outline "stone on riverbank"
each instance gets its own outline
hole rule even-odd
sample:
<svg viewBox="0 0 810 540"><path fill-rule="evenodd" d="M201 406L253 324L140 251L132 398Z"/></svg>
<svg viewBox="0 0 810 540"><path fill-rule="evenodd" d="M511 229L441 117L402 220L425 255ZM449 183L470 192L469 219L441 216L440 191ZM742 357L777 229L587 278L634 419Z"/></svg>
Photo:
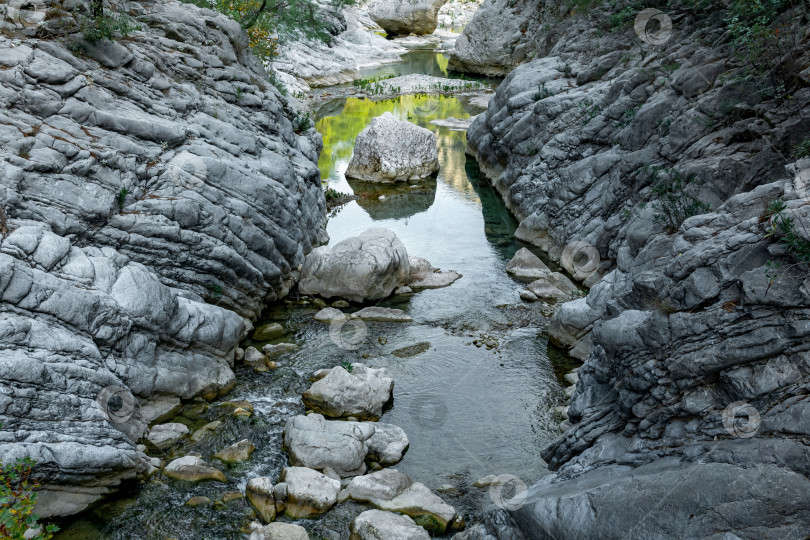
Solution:
<svg viewBox="0 0 810 540"><path fill-rule="evenodd" d="M329 370L321 370L315 373L315 382L302 396L302 400L308 408L331 418L344 418L353 417L363 420L378 420L381 415L384 404L390 400L395 380L387 376L385 368L375 369L360 363L353 363L351 373L341 366L337 366Z"/></svg>
<svg viewBox="0 0 810 540"><path fill-rule="evenodd" d="M267 358L270 359L275 358L294 351L298 349L298 345L291 343L279 343L277 344L268 344L262 347L262 351Z"/></svg>
<svg viewBox="0 0 810 540"><path fill-rule="evenodd" d="M373 21L380 25L386 32L390 36L415 34L420 35L431 34L436 30L438 23L438 12L447 0L375 0L369 7L369 15Z"/></svg>
<svg viewBox="0 0 810 540"><path fill-rule="evenodd" d="M315 249L306 257L301 273L299 289L303 294L318 295L326 298L339 297L358 302L387 298L398 286L407 283L410 275L410 266L407 251L402 243L392 231L384 228L371 228L357 236L346 239L336 244L330 249L324 246Z"/></svg>
<svg viewBox="0 0 810 540"><path fill-rule="evenodd" d="M522 299L531 301L538 300L550 303L561 303L575 298L579 293L579 289L564 275L558 272L550 272L532 282L527 286L526 290L531 296L521 294Z"/></svg>
<svg viewBox="0 0 810 540"><path fill-rule="evenodd" d="M445 287L450 285L463 276L454 270L442 271L434 267L424 258L410 256L410 262L411 272L408 286L414 291L418 291L426 289L432 289Z"/></svg>
<svg viewBox="0 0 810 540"><path fill-rule="evenodd" d="M506 267L507 273L520 281L528 282L532 282L543 277L551 272L548 266L538 257L526 248L521 248L508 263Z"/></svg>
<svg viewBox="0 0 810 540"><path fill-rule="evenodd" d="M347 315L337 309L331 307L327 307L322 309L314 315L314 320L325 323L330 324L334 322L341 322L347 320Z"/></svg>
<svg viewBox="0 0 810 540"><path fill-rule="evenodd" d="M305 528L298 525L281 522L274 522L266 525L262 525L256 521L251 524L251 534L248 540L309 540L309 536Z"/></svg>
<svg viewBox="0 0 810 540"><path fill-rule="evenodd" d="M429 540L430 536L425 529L418 525L408 516L381 510L367 510L356 517L351 526L351 534L348 540Z"/></svg>
<svg viewBox="0 0 810 540"><path fill-rule="evenodd" d="M378 463L383 466L389 466L398 463L402 458L409 445L409 440L403 429L396 425L383 423L374 423L375 433L368 441L368 450L367 459Z"/></svg>
<svg viewBox="0 0 810 540"><path fill-rule="evenodd" d="M269 323L261 326L254 331L253 335L253 339L257 341L268 341L281 336L284 332L284 328L278 323Z"/></svg>
<svg viewBox="0 0 810 540"><path fill-rule="evenodd" d="M354 151L346 173L346 177L371 182L389 183L394 182L417 181L430 177L439 170L437 143L435 133L406 121L397 120L390 112L386 112L373 120L356 138Z"/></svg>
<svg viewBox="0 0 810 540"><path fill-rule="evenodd" d="M317 470L332 469L343 478L365 473L366 468L364 461L368 452L368 441L374 433L375 429L371 423L328 421L320 414L314 413L309 415L298 415L288 420L283 431L283 444L289 455L292 464Z"/></svg>
<svg viewBox="0 0 810 540"><path fill-rule="evenodd" d="M285 513L290 517L297 519L313 517L325 513L334 505L341 487L340 481L329 477L321 473L306 467L287 467L282 470L280 481L286 483Z"/></svg>
<svg viewBox="0 0 810 540"><path fill-rule="evenodd" d="M166 466L163 472L167 476L174 479L189 482L196 482L208 480L212 480L222 482L226 482L226 478L223 472L209 465L199 457L195 456L186 456L174 460Z"/></svg>
<svg viewBox="0 0 810 540"><path fill-rule="evenodd" d="M246 486L245 495L250 504L254 508L261 519L266 523L272 522L276 516L276 509L274 493L274 487L269 477L255 477L250 480Z"/></svg>
<svg viewBox="0 0 810 540"><path fill-rule="evenodd" d="M443 533L456 514L455 509L421 483L412 481L409 477L393 469L385 469L378 472L353 478L347 489L350 498L362 502L368 502L381 509L398 512L411 516L420 526L437 533Z"/></svg>
<svg viewBox="0 0 810 540"><path fill-rule="evenodd" d="M152 426L146 439L159 450L164 450L176 444L190 433L189 429L186 425L179 423L168 423Z"/></svg>
<svg viewBox="0 0 810 540"><path fill-rule="evenodd" d="M237 463L245 461L249 459L251 454L257 449L255 447L248 439L244 439L216 453L213 457L227 463Z"/></svg>

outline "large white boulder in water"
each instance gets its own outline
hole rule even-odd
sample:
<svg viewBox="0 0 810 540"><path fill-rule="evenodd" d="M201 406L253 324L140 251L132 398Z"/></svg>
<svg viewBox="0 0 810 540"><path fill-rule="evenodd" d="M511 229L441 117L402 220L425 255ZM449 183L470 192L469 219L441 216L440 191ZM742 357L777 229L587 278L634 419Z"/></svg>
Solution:
<svg viewBox="0 0 810 540"><path fill-rule="evenodd" d="M354 363L350 372L339 365L329 370L320 370L314 374L315 381L309 390L303 393L302 400L307 407L321 414L334 418L355 417L362 420L379 420L384 404L390 400L394 382L392 378L387 376L385 368L375 369L360 363Z"/></svg>
<svg viewBox="0 0 810 540"><path fill-rule="evenodd" d="M367 510L356 517L351 526L351 535L348 540L429 540L430 536L425 529L416 524L410 517L390 512L379 510Z"/></svg>
<svg viewBox="0 0 810 540"><path fill-rule="evenodd" d="M317 295L327 298L339 297L358 302L386 298L399 286L409 282L411 268L406 248L393 232L384 228L371 228L359 235L339 242L330 249L326 245L313 250L306 258L301 271L299 290L302 294Z"/></svg>
<svg viewBox="0 0 810 540"><path fill-rule="evenodd" d="M394 469L384 469L378 472L353 478L347 489L349 497L354 500L362 502L367 502L383 510L398 512L411 516L418 524L431 531L443 533L456 514L455 509L421 483L415 482L405 475Z"/></svg>
<svg viewBox="0 0 810 540"><path fill-rule="evenodd" d="M308 415L298 415L288 420L283 431L283 446L288 451L291 463L295 466L306 467L321 471L330 468L342 477L352 476L365 473L366 468L364 462L369 449L368 440L375 434L375 425L369 422L328 421L320 414L313 413Z"/></svg>
<svg viewBox="0 0 810 540"><path fill-rule="evenodd" d="M401 181L417 181L431 176L439 170L437 143L435 133L406 121L397 120L389 111L372 121L356 138L354 152L345 175L350 178L356 178L364 181L389 183Z"/></svg>
<svg viewBox="0 0 810 540"><path fill-rule="evenodd" d="M390 35L405 35L414 34L418 35L431 34L436 30L438 23L438 12L447 0L377 0L369 6L369 16Z"/></svg>

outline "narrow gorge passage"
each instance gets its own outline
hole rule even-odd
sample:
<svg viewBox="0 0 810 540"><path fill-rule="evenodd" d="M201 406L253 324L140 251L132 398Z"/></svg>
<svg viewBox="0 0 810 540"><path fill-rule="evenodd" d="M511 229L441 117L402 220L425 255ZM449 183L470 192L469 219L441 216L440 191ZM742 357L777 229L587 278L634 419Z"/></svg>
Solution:
<svg viewBox="0 0 810 540"><path fill-rule="evenodd" d="M517 486L530 486L549 472L536 451L562 433L553 407L566 404L561 375L577 365L561 355L551 361L545 331L549 319L520 301L521 284L506 273L506 264L523 245L513 237L517 223L466 151L466 133L430 123L447 118L465 119L481 112L480 95L441 96L419 94L377 101L353 98L322 99L314 104L316 127L325 144L319 161L324 187L360 197L331 210L327 230L331 246L371 227L388 227L403 241L409 254L426 258L439 268L456 270L464 276L449 287L422 291L410 297L396 296L377 305L404 309L415 321L411 323L363 323L361 344L341 344L327 326L312 319L320 308L291 299L272 306L259 325L280 322L286 332L270 343L296 343L300 348L277 359L278 368L262 374L238 364L236 387L217 402L189 407L178 420L197 428L214 421L224 422L204 440L185 443L181 453L199 452L205 459L236 440L249 439L257 448L248 462L227 468L228 486L154 481L71 522L56 538L204 538L208 527L216 527L216 538L241 538L242 508L184 505L192 496L220 500L224 489L243 491L249 479L258 476L277 477L290 460L282 448L282 430L287 419L304 412L300 397L315 370L358 361L375 368L384 367L395 381L393 403L379 421L402 427L411 445L396 469L437 492L467 520L472 520L485 508L495 508L500 493L472 485L485 476L513 475ZM347 180L344 176L357 134L384 111L431 130L437 134L440 165L438 176L414 185L383 185ZM297 520L315 538L348 538L351 521L367 507L349 500L315 519ZM402 62L369 70L368 77L407 74L446 75L446 58L436 53L422 51L405 55ZM221 414L223 401L251 402L255 416L248 422ZM341 88L323 88L321 94L337 93ZM269 342L253 342L259 348Z"/></svg>

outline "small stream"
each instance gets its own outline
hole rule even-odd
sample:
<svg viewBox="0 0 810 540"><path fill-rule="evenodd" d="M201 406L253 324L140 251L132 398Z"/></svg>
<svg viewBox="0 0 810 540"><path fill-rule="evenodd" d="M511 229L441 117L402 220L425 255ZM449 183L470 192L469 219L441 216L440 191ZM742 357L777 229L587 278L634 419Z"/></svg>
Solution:
<svg viewBox="0 0 810 540"><path fill-rule="evenodd" d="M471 524L480 511L494 505L488 490L472 487L474 481L486 475L513 474L528 486L548 473L539 450L559 434L559 420L551 410L565 401L560 377L574 366L563 355L550 355L544 331L548 321L536 308L519 301L520 284L509 277L504 266L522 245L512 238L517 224L471 158L465 155L466 134L429 124L432 119L467 118L482 111L470 103L470 97L404 96L385 101L345 98L322 102L315 117L325 145L319 163L325 186L362 196L332 211L327 229L333 244L375 226L392 229L412 254L428 259L434 266L459 271L464 277L447 288L423 291L409 298L395 297L379 304L406 310L415 321L408 324L367 323L364 342L357 351L340 347L330 338L328 326L312 320L318 308L294 297L269 308L264 319L281 322L287 333L278 340L299 344L299 349L278 359L278 369L259 374L239 364L236 387L222 400L249 400L256 412L250 419L236 419L227 407L200 401L189 405L177 420L195 428L217 419L224 423L211 435L196 444L189 441L160 457L167 460L193 451L223 469L211 454L242 439L249 438L258 449L246 463L224 468L229 482L188 485L157 475L65 525L57 539L157 539L244 538L244 528L252 520L249 505L242 499L222 503L223 493L243 490L248 480L256 475L276 478L288 461L281 447L281 432L288 417L305 412L299 398L312 371L352 360L387 369L395 381L393 404L380 420L404 428L411 446L397 469L435 489ZM375 117L387 111L437 133L441 171L436 179L414 186L386 187L344 179L356 135ZM369 507L351 502L338 505L319 519L297 521L315 538L346 539L352 518ZM379 68L366 76L409 73L443 74L442 55L421 52L408 55L402 63ZM206 496L213 502L193 507L184 505L191 496Z"/></svg>

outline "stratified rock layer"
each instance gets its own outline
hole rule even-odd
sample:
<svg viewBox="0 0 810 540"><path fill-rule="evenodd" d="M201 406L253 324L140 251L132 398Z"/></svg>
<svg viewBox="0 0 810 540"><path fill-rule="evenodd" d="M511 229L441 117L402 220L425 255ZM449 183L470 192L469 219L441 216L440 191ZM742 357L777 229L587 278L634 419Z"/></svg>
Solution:
<svg viewBox="0 0 810 540"><path fill-rule="evenodd" d="M254 318L266 302L285 295L306 253L323 239L324 203L316 162L321 142L314 130L299 136L292 127L295 114L248 50L247 37L235 21L189 4L143 1L124 4L141 29L124 40L87 43L78 35L51 36L75 31L72 8L53 1L41 26L21 30L0 14L0 196L4 229L11 230L0 246L0 387L0 461L6 463L18 456L33 456L45 484L36 510L43 516L74 514L124 480L147 472L151 466L134 442L146 432L143 414L151 421L178 398L214 397L233 384L229 364L246 327L243 317Z"/></svg>
<svg viewBox="0 0 810 540"><path fill-rule="evenodd" d="M590 289L588 296L561 305L548 329L551 339L585 361L566 413L572 426L541 453L554 472L530 489L524 505L510 512L526 539L705 537L727 533L743 538L793 538L807 529L810 518L808 453L810 361L810 278L778 234L769 235L774 218L767 212L775 200L784 200L783 216L792 220L795 237L810 242L809 159L796 160L795 148L810 132L810 63L806 46L791 56L797 74L789 101L773 100L767 82L748 78L724 37L726 12L715 19L692 10L668 12L677 23L670 38L651 52L629 25L604 34L600 25L613 14L607 6L586 16L566 17L548 32L535 29L527 40L548 41L549 56L520 66L508 75L488 108L468 130L469 148L521 223L516 236L541 248ZM672 192L675 201L703 203L689 219L673 221L661 198L661 181L692 181L689 188ZM490 521L459 538L483 538L510 523ZM785 21L806 21L806 12L786 13ZM502 31L495 19L489 32Z"/></svg>

